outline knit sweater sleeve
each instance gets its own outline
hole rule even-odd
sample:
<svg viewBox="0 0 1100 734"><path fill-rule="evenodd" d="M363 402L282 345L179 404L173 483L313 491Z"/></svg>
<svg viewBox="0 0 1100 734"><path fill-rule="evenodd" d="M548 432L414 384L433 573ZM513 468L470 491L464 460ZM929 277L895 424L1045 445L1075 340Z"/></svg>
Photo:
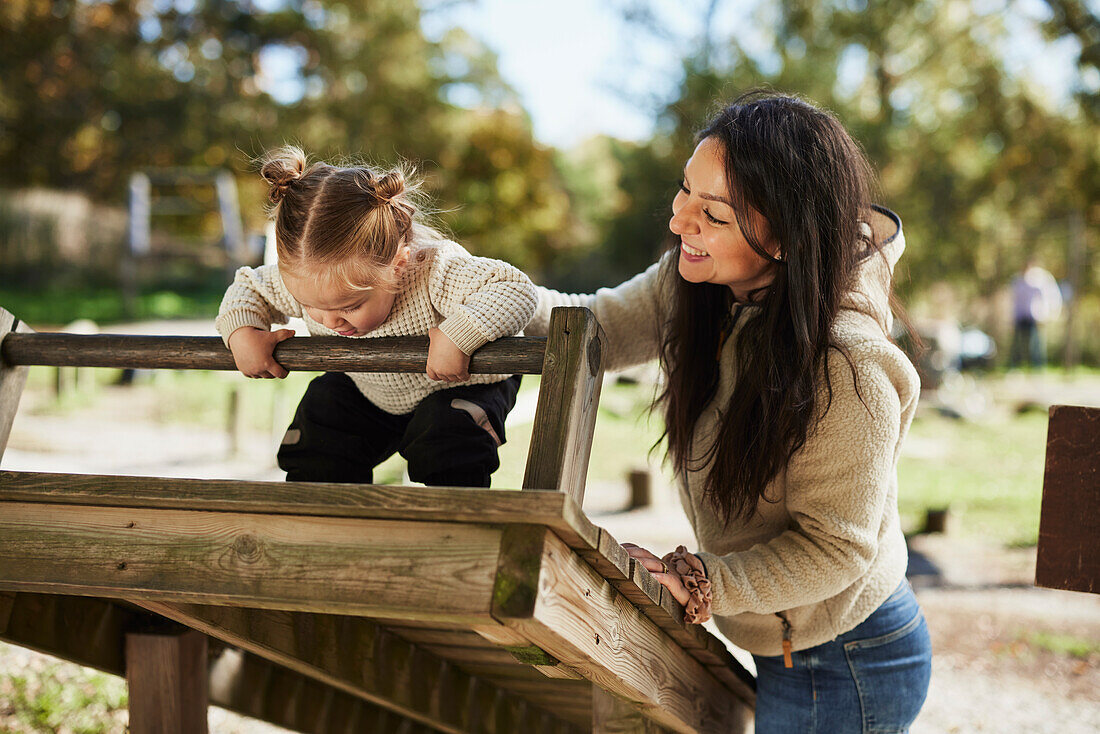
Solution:
<svg viewBox="0 0 1100 734"><path fill-rule="evenodd" d="M519 333L531 318L537 303L536 287L522 271L503 261L473 256L457 244L447 243L439 247L433 258L428 283L429 297L433 307L445 318L438 326L465 354L471 354L487 342Z"/></svg>
<svg viewBox="0 0 1100 734"><path fill-rule="evenodd" d="M292 317L302 317L302 309L285 287L276 263L255 268L243 267L236 271L235 278L223 297L214 326L228 347L229 336L240 327L249 326L268 331L272 324L285 324Z"/></svg>
<svg viewBox="0 0 1100 734"><path fill-rule="evenodd" d="M604 357L604 366L609 371L620 370L657 358L660 341L660 330L665 310L662 306L662 263L658 262L629 280L613 288L601 288L594 294L568 294L541 287L538 288L539 302L533 318L524 332L532 336L544 336L548 333L551 310L557 306L583 306L592 310L604 331L607 341Z"/></svg>
<svg viewBox="0 0 1100 734"><path fill-rule="evenodd" d="M822 601L846 589L868 569L877 554L886 501L895 502L896 464L901 437L907 429L901 416L912 414L900 397L915 400L914 371L902 353L887 342L880 340L862 343L849 350L858 378L858 394L847 361L834 350L828 362L833 395L830 408L812 430L803 447L793 456L780 480L785 483L787 508L791 518L791 527L777 536L750 549L721 556L700 551L712 585L714 613L728 616L746 612L768 614ZM819 390L822 407L826 400Z"/></svg>

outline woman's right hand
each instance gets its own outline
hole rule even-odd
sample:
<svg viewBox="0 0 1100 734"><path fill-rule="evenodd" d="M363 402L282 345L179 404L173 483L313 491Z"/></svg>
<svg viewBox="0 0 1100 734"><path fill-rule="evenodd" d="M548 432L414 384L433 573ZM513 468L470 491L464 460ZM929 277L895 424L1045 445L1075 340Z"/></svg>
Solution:
<svg viewBox="0 0 1100 734"><path fill-rule="evenodd" d="M295 332L290 329L281 329L273 332L247 326L236 329L230 336L228 345L233 355L236 366L241 373L252 378L285 378L289 372L274 359L273 353L277 344L293 336Z"/></svg>

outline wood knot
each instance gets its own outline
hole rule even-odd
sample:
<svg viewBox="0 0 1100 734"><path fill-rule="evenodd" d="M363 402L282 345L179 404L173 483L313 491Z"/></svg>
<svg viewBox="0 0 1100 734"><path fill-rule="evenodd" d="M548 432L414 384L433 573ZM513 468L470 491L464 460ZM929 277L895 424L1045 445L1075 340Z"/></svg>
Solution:
<svg viewBox="0 0 1100 734"><path fill-rule="evenodd" d="M597 634L595 634L595 644L599 645L601 641L600 638L601 637Z"/></svg>
<svg viewBox="0 0 1100 734"><path fill-rule="evenodd" d="M600 342L598 338L594 338L587 344L587 358L590 374L594 377L599 374L601 368L602 356L602 350Z"/></svg>
<svg viewBox="0 0 1100 734"><path fill-rule="evenodd" d="M133 528L136 526L136 522L132 521L130 521L127 525L126 527L129 528Z"/></svg>
<svg viewBox="0 0 1100 734"><path fill-rule="evenodd" d="M124 571L127 567L127 563L125 562L120 562L116 564L116 569L120 571Z"/></svg>
<svg viewBox="0 0 1100 734"><path fill-rule="evenodd" d="M232 549L236 556L241 560L247 563L254 563L259 561L263 555L263 548L262 544L258 539L251 535L246 534L240 536L233 542Z"/></svg>

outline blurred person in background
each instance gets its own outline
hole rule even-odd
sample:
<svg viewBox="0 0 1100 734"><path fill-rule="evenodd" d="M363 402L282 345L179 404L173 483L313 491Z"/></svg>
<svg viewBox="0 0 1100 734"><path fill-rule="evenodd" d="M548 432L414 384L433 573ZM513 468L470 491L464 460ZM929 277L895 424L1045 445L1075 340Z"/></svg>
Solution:
<svg viewBox="0 0 1100 734"><path fill-rule="evenodd" d="M1012 281L1013 316L1014 329L1010 357L1010 368L1016 368L1026 359L1031 368L1039 368L1045 365L1045 343L1039 325L1055 320L1060 313L1062 304L1061 291L1053 275L1039 265L1036 256L1030 256L1025 262L1023 269Z"/></svg>

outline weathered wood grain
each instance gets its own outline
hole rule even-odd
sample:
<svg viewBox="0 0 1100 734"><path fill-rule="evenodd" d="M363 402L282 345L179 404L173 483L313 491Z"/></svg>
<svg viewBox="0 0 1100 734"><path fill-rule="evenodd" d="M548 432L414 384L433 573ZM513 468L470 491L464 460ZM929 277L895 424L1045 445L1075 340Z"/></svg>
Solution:
<svg viewBox="0 0 1100 734"><path fill-rule="evenodd" d="M6 362L0 356L0 461L2 459L28 372L27 368ZM20 322L10 313L0 307L0 352L10 339L21 336L20 331L30 331L27 327Z"/></svg>
<svg viewBox="0 0 1100 734"><path fill-rule="evenodd" d="M603 374L602 358L603 332L591 311L583 308L555 308L552 312L538 401L523 484L525 489L556 489L569 494L581 507Z"/></svg>
<svg viewBox="0 0 1100 734"><path fill-rule="evenodd" d="M136 604L285 667L415 720L447 732L510 732L509 728L493 728L501 720L514 723L528 715L557 727L560 723L509 695L503 695L497 684L465 672L459 660L450 660L424 646L414 645L404 638L369 621L355 617L183 604L172 604L135 600ZM454 648L460 651L474 650L515 664L506 651L493 648Z"/></svg>
<svg viewBox="0 0 1100 734"><path fill-rule="evenodd" d="M494 597L493 614L498 620L519 630L524 636L608 692L637 703L646 716L675 731L726 732L744 730L751 706L718 681L708 670L637 609L554 535L544 531L541 561L536 565L531 560L531 545L521 547L526 556L512 567L526 571L528 578L515 580L515 586L538 585L534 604L526 608L521 605L498 606Z"/></svg>
<svg viewBox="0 0 1100 734"><path fill-rule="evenodd" d="M672 596L645 568L631 558L626 551L607 531L601 528L598 551L578 551L579 555L615 588L633 603L648 617L694 657L711 670L732 690L746 700L754 700L755 678L733 656L722 642L702 626L684 623L683 608Z"/></svg>
<svg viewBox="0 0 1100 734"><path fill-rule="evenodd" d="M210 665L210 699L212 703L241 714L266 721L291 730L312 734L358 734L369 731L373 734L437 734L437 729L398 715L393 712L252 655L233 649L222 652Z"/></svg>
<svg viewBox="0 0 1100 734"><path fill-rule="evenodd" d="M667 730L643 716L642 712L631 702L604 691L597 686L592 686L592 734L661 734Z"/></svg>
<svg viewBox="0 0 1100 734"><path fill-rule="evenodd" d="M98 596L125 596L139 593L149 599L171 601L248 606L470 622L487 621L501 534L500 529L468 524L290 516L34 504L8 502L0 510L0 588Z"/></svg>
<svg viewBox="0 0 1100 734"><path fill-rule="evenodd" d="M1040 586L1100 594L1100 408L1058 405L1050 409L1036 568L1036 584Z"/></svg>
<svg viewBox="0 0 1100 734"><path fill-rule="evenodd" d="M56 333L16 334L0 343L0 357L10 365L34 365L120 368L236 370L232 355L219 337L149 336L99 334L85 335ZM274 356L286 369L294 371L385 372L423 372L426 367L428 337L388 337L353 339L342 337L293 337L277 345ZM537 337L506 337L487 344L471 355L469 369L472 374L538 374L542 371L546 339Z"/></svg>
<svg viewBox="0 0 1100 734"><path fill-rule="evenodd" d="M197 631L184 629L153 632L130 632L125 635L126 677L128 688L129 731L135 734L205 734L208 730L207 718L208 694L206 637Z"/></svg>
<svg viewBox="0 0 1100 734"><path fill-rule="evenodd" d="M209 700L212 704L289 729L316 734L356 734L367 730L381 734L427 734L438 730L398 716L369 702L236 649L227 649L214 656L209 665ZM0 593L0 604L7 599L11 612L8 623L0 625L0 639L116 675L125 677L124 636L128 631L148 628L165 622L164 618L120 602L96 598L27 593ZM362 728L376 722L387 724L374 729ZM388 717L383 723L379 712L387 713Z"/></svg>
<svg viewBox="0 0 1100 734"><path fill-rule="evenodd" d="M333 517L420 520L486 524L542 524L553 528L565 541L575 546L595 545L599 531L568 496L556 491L513 491L497 489L414 487L328 483L216 480L0 471L0 501L53 503L104 506L206 510Z"/></svg>

